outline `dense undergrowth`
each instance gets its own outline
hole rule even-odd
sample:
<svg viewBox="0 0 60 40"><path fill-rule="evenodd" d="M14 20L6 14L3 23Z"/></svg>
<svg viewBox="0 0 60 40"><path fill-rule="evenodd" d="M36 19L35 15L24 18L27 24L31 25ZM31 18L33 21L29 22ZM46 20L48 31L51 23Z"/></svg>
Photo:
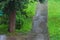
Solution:
<svg viewBox="0 0 60 40"><path fill-rule="evenodd" d="M30 31L32 27L32 19L35 14L36 4L37 3L33 0L31 0L26 4L19 4L21 5L19 10L16 11L16 32L22 33L26 33ZM9 17L8 19L9 14L4 13L3 15L0 15L0 34L4 34L8 33L9 21ZM0 7L1 5L0 9L1 8L2 8L3 9L1 9L0 10L3 10L4 9L2 7L4 7L4 6L1 6L2 5L2 3L0 3ZM3 5L5 4L3 2L3 4ZM22 3L23 3L23 2L22 1ZM26 7L26 8L25 9L25 7ZM22 11L21 12L21 10L22 10ZM8 11L8 13L9 13L9 12ZM25 13L25 14L24 15L24 13Z"/></svg>

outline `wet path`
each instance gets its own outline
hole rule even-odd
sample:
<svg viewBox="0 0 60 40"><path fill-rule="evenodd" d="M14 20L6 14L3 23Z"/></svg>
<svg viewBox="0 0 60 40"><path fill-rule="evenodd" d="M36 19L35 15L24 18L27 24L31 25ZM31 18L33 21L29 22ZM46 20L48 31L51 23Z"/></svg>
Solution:
<svg viewBox="0 0 60 40"><path fill-rule="evenodd" d="M0 40L6 40L6 35L0 35Z"/></svg>
<svg viewBox="0 0 60 40"><path fill-rule="evenodd" d="M38 3L37 7L38 5L36 12L36 14L33 20L34 20L33 25L33 32L37 34L35 34L36 36L32 39L35 40L49 40L48 36L48 32L47 23L47 12L48 14L47 4L42 4Z"/></svg>

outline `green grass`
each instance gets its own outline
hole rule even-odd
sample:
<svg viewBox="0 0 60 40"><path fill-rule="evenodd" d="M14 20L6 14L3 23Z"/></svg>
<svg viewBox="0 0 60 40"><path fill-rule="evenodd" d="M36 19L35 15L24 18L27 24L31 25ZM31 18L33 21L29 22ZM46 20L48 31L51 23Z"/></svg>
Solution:
<svg viewBox="0 0 60 40"><path fill-rule="evenodd" d="M0 34L6 34L8 31L8 26L6 24L2 24L1 26L0 24Z"/></svg>
<svg viewBox="0 0 60 40"><path fill-rule="evenodd" d="M49 0L48 3L48 25L50 36L50 40L60 40L60 0Z"/></svg>

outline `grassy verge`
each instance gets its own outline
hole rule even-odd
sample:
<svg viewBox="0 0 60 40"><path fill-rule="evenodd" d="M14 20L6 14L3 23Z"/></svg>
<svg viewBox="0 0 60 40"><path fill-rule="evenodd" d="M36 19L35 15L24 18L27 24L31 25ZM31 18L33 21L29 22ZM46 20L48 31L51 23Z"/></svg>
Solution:
<svg viewBox="0 0 60 40"><path fill-rule="evenodd" d="M48 3L48 25L50 36L50 40L60 40L60 5L58 4L60 4L59 0L49 0Z"/></svg>

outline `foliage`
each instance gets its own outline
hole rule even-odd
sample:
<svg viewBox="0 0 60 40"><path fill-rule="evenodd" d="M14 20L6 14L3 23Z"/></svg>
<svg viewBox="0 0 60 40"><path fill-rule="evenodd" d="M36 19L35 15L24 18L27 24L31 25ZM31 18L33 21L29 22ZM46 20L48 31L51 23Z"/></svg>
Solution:
<svg viewBox="0 0 60 40"><path fill-rule="evenodd" d="M17 10L16 11L16 32L20 32L25 33L29 31L30 31L30 30L32 27L32 18L35 14L36 3L38 2L36 2L33 0L34 1L30 0L24 0L26 1L22 0L17 0L19 1L15 0L15 6ZM8 32L9 19L9 15L10 11L9 11L5 8L9 6L7 6L9 1L7 0L6 1L0 2L0 8L1 8L0 11L1 9L4 13L3 16L0 16L0 30L1 28L0 32L1 33L2 32L3 33L7 32L6 33ZM3 6L1 6L1 5L2 5ZM1 31L1 30L2 30L3 31Z"/></svg>
<svg viewBox="0 0 60 40"><path fill-rule="evenodd" d="M28 7L25 9L22 10L26 12L26 15L23 14L23 16L20 11L17 11L17 16L16 17L17 19L20 19L20 22L23 22L19 24L22 24L20 27L22 28L20 30L15 30L19 32L27 33L26 32L30 31L31 28L32 28L32 17L35 15L35 9L36 9L36 2L33 2L33 3L29 2ZM18 15L20 15L18 16ZM27 15L27 17L26 16ZM33 5L33 6L32 6ZM18 17L19 17L19 18ZM22 27L21 26L22 26Z"/></svg>

